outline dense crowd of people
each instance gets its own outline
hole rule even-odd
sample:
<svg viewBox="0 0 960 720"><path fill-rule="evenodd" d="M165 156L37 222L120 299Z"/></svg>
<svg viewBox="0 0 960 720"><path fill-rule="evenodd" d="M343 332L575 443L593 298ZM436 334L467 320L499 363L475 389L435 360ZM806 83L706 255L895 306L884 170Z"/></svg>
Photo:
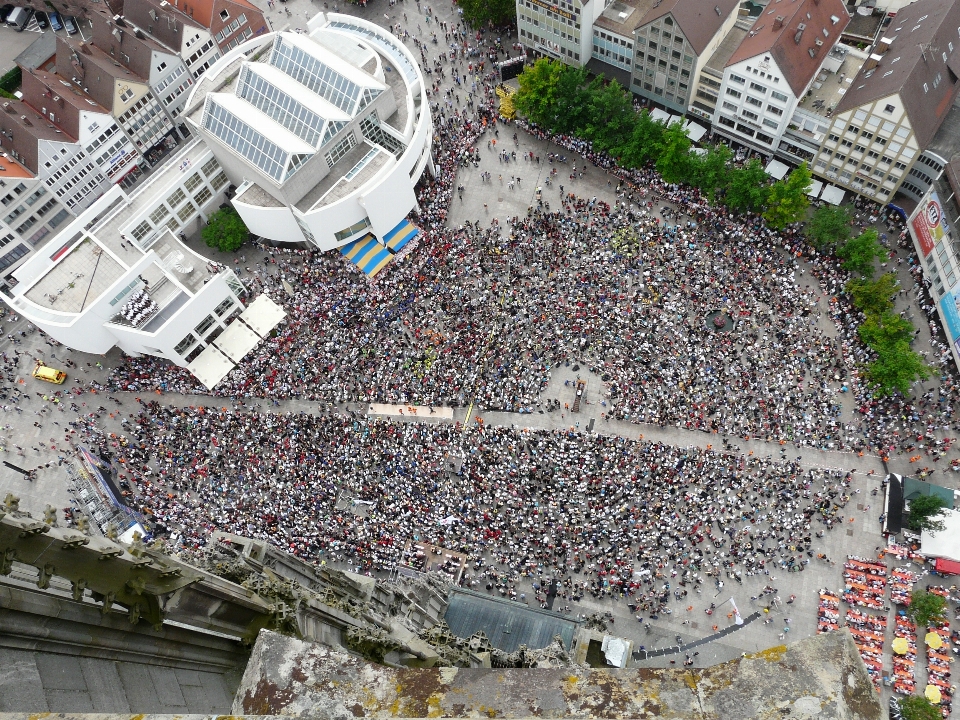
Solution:
<svg viewBox="0 0 960 720"><path fill-rule="evenodd" d="M546 579L559 580L563 599L626 595L645 614L668 611L672 602L747 576L803 570L814 559L819 536L843 524L851 475L838 472L802 471L797 463L599 435L481 426L466 430L458 424L415 424L349 417L337 411L314 415L196 407L179 409L144 400L139 414L126 422L126 442L117 444L131 501L175 547L198 548L215 528L265 540L311 561L346 563L361 572L385 571L413 560L407 541L449 548L467 555L472 564L463 580L469 587L514 596L524 579L535 584L542 603Z"/></svg>

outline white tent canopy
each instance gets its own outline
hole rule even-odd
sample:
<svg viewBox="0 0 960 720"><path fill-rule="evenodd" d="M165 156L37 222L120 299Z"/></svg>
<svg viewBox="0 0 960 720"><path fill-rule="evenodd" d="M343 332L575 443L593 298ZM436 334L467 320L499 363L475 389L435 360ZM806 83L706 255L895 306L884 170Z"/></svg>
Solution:
<svg viewBox="0 0 960 720"><path fill-rule="evenodd" d="M211 390L235 367L234 363L214 346L210 344L187 368L201 383Z"/></svg>
<svg viewBox="0 0 960 720"><path fill-rule="evenodd" d="M243 357L260 343L261 338L241 322L232 322L221 335L214 340L214 344L231 360L235 363L239 363Z"/></svg>
<svg viewBox="0 0 960 720"><path fill-rule="evenodd" d="M685 129L689 138L696 143L701 140L707 131L704 127L695 122L688 120L685 125Z"/></svg>
<svg viewBox="0 0 960 720"><path fill-rule="evenodd" d="M842 201L844 197L844 191L837 187L829 184L824 187L821 197L821 200L834 205L839 205Z"/></svg>
<svg viewBox="0 0 960 720"><path fill-rule="evenodd" d="M810 189L807 193L807 195L814 198L818 197L823 187L823 183L819 180L813 179L812 184Z"/></svg>
<svg viewBox="0 0 960 720"><path fill-rule="evenodd" d="M777 160L772 160L766 167L765 172L775 179L780 180L784 178L789 168L783 163Z"/></svg>
<svg viewBox="0 0 960 720"><path fill-rule="evenodd" d="M665 111L659 108L654 108L650 113L650 117L655 121L667 123L671 116Z"/></svg>
<svg viewBox="0 0 960 720"><path fill-rule="evenodd" d="M939 518L945 524L945 529L937 533L931 533L925 530L921 534L921 546L920 553L926 557L943 558L960 562L960 511L952 509L945 509L943 514Z"/></svg>
<svg viewBox="0 0 960 720"><path fill-rule="evenodd" d="M242 321L261 337L265 337L285 316L285 312L281 306L276 303L266 295L262 294L251 303L239 317Z"/></svg>

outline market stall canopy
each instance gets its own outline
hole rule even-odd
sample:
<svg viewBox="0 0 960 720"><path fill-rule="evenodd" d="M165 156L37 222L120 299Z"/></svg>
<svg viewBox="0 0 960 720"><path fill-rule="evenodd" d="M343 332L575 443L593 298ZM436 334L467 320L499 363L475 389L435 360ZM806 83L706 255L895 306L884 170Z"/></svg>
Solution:
<svg viewBox="0 0 960 720"><path fill-rule="evenodd" d="M938 519L942 521L945 527L942 531L934 533L925 530L921 532L921 540L920 553L929 558L944 558L960 562L960 511L950 509L945 511Z"/></svg>
<svg viewBox="0 0 960 720"><path fill-rule="evenodd" d="M193 362L188 365L188 369L208 390L212 390L235 366L233 362L213 345L209 345Z"/></svg>
<svg viewBox="0 0 960 720"><path fill-rule="evenodd" d="M247 308L239 317L242 321L261 337L266 337L284 318L286 314L282 307L266 295L262 294L250 304Z"/></svg>
<svg viewBox="0 0 960 720"><path fill-rule="evenodd" d="M669 113L659 108L654 108L650 113L650 117L655 121L662 122L666 124L669 121L670 117Z"/></svg>
<svg viewBox="0 0 960 720"><path fill-rule="evenodd" d="M930 631L925 636L925 644L930 648L935 649L940 649L943 645L942 639L940 635L936 632Z"/></svg>
<svg viewBox="0 0 960 720"><path fill-rule="evenodd" d="M820 199L832 205L839 205L842 201L844 197L844 191L837 187L829 184L825 186Z"/></svg>
<svg viewBox="0 0 960 720"><path fill-rule="evenodd" d="M893 640L892 646L893 652L897 654L902 655L906 654L908 650L908 642L906 638L902 637L898 637Z"/></svg>
<svg viewBox="0 0 960 720"><path fill-rule="evenodd" d="M772 160L765 168L766 173L777 180L783 179L786 175L789 169L787 165L777 160Z"/></svg>
<svg viewBox="0 0 960 720"><path fill-rule="evenodd" d="M818 197L823 187L823 183L821 181L814 179L810 189L807 193L807 195L814 198Z"/></svg>
<svg viewBox="0 0 960 720"><path fill-rule="evenodd" d="M940 704L942 697L941 692L936 685L927 685L924 691L924 697L932 703L935 704Z"/></svg>
<svg viewBox="0 0 960 720"><path fill-rule="evenodd" d="M255 348L261 341L260 337L241 322L234 321L221 335L214 340L214 344L231 360L235 363L239 363L245 355Z"/></svg>
<svg viewBox="0 0 960 720"><path fill-rule="evenodd" d="M685 125L685 129L688 136L692 141L696 142L700 141L707 132L706 128L695 122L688 120Z"/></svg>

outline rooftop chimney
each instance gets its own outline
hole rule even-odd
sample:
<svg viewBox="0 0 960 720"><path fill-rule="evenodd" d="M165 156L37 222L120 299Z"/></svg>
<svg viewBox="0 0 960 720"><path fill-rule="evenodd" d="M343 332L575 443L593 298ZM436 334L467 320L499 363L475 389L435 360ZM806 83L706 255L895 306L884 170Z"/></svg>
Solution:
<svg viewBox="0 0 960 720"><path fill-rule="evenodd" d="M23 123L24 124L28 126L32 126L32 124L26 115L22 115L21 114L20 119Z"/></svg>
<svg viewBox="0 0 960 720"><path fill-rule="evenodd" d="M3 109L7 112L11 114L15 114L15 108L8 102L4 102L3 105Z"/></svg>

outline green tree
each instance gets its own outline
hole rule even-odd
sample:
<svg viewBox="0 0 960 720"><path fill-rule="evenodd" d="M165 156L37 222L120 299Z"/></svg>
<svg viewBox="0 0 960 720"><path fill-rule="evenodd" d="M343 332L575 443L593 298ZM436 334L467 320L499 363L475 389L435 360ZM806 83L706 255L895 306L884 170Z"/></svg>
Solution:
<svg viewBox="0 0 960 720"><path fill-rule="evenodd" d="M936 495L921 495L910 502L910 508L907 523L907 527L916 532L926 531L939 532L945 528L943 521L938 518L945 513L946 507L942 498Z"/></svg>
<svg viewBox="0 0 960 720"><path fill-rule="evenodd" d="M666 127L658 151L658 157L656 161L656 168L666 183L679 183L688 180L691 161L690 151L691 143L682 122L678 121Z"/></svg>
<svg viewBox="0 0 960 720"><path fill-rule="evenodd" d="M918 627L918 634L923 635L922 628L926 628L937 622L942 622L946 615L946 599L939 595L923 590L914 590L911 594L907 614Z"/></svg>
<svg viewBox="0 0 960 720"><path fill-rule="evenodd" d="M249 232L243 221L233 208L221 208L209 216L207 225L203 228L201 235L205 243L210 247L218 249L224 252L233 252L240 248L249 236Z"/></svg>
<svg viewBox="0 0 960 720"><path fill-rule="evenodd" d="M904 720L942 720L940 709L928 701L925 697L919 696L908 696L898 700Z"/></svg>
<svg viewBox="0 0 960 720"><path fill-rule="evenodd" d="M854 304L867 315L880 315L893 309L894 305L892 297L897 291L899 284L895 273L883 273L876 281L863 278L853 278L846 284L845 289L852 297Z"/></svg>
<svg viewBox="0 0 960 720"><path fill-rule="evenodd" d="M913 338L914 328L912 324L897 314L889 311L879 314L870 314L858 329L858 333L865 344L880 352L901 342L908 342Z"/></svg>
<svg viewBox="0 0 960 720"><path fill-rule="evenodd" d="M593 142L594 150L611 151L621 148L632 134L638 116L633 110L631 98L617 81L604 82L598 77L589 87L589 117L584 128L584 136Z"/></svg>
<svg viewBox="0 0 960 720"><path fill-rule="evenodd" d="M766 203L769 190L768 178L762 165L756 158L752 158L741 168L735 168L730 173L728 187L724 202L730 209L741 212L756 212L761 210Z"/></svg>
<svg viewBox="0 0 960 720"><path fill-rule="evenodd" d="M850 216L847 210L839 206L825 205L816 210L806 228L806 235L811 244L818 249L830 246L836 246L844 244L851 237Z"/></svg>
<svg viewBox="0 0 960 720"><path fill-rule="evenodd" d="M718 144L710 147L705 154L690 157L691 174L690 182L707 195L712 203L718 194L726 189L730 178L730 162L733 156L732 152L726 145Z"/></svg>
<svg viewBox="0 0 960 720"><path fill-rule="evenodd" d="M879 243L877 231L871 228L844 243L836 252L837 256L842 260L842 268L867 278L871 278L875 272L874 260L884 257L884 251Z"/></svg>
<svg viewBox="0 0 960 720"><path fill-rule="evenodd" d="M497 25L515 25L516 17L516 4L510 0L459 0L458 5L463 11L463 17L471 26L478 27L490 23Z"/></svg>
<svg viewBox="0 0 960 720"><path fill-rule="evenodd" d="M812 183L812 176L805 161L786 178L773 184L766 201L766 209L762 215L769 226L775 229L783 229L789 224L801 220L809 205L809 199L807 193Z"/></svg>
<svg viewBox="0 0 960 720"><path fill-rule="evenodd" d="M636 168L641 167L657 156L657 149L662 144L665 126L661 123L654 120L645 108L636 119L630 137L626 139L624 144L620 151L620 160L625 167Z"/></svg>
<svg viewBox="0 0 960 720"><path fill-rule="evenodd" d="M590 104L591 92L586 83L587 75L586 67L573 67L561 63L561 69L557 77L557 105L551 127L562 133L573 133L582 134L582 130L590 120L591 102Z"/></svg>
<svg viewBox="0 0 960 720"><path fill-rule="evenodd" d="M518 77L519 88L514 97L514 104L518 112L538 124L553 128L553 122L559 105L558 92L559 77L563 67L562 63L546 58L540 58L532 65L526 66Z"/></svg>
<svg viewBox="0 0 960 720"><path fill-rule="evenodd" d="M911 384L916 380L925 380L931 376L931 370L924 362L918 353L913 352L906 341L900 341L877 350L877 358L862 368L863 377L875 396L886 397L898 392L905 396L909 394Z"/></svg>

